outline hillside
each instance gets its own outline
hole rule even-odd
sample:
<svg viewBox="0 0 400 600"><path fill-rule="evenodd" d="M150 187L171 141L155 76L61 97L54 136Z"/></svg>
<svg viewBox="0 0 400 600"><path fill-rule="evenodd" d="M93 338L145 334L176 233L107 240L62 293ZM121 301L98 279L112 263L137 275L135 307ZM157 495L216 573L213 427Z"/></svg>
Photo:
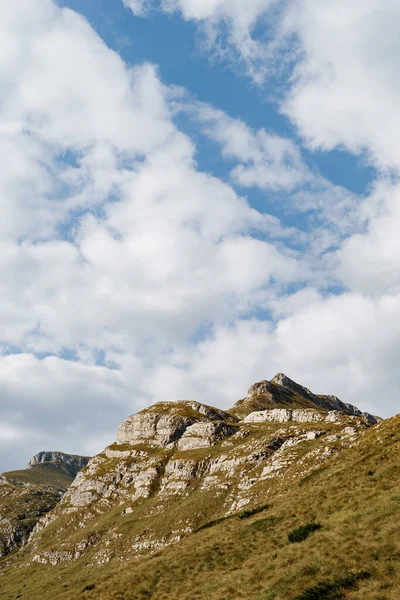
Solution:
<svg viewBox="0 0 400 600"><path fill-rule="evenodd" d="M30 459L28 468L16 471L3 473L0 477L0 556L6 556L12 551L26 543L32 530L41 517L52 509L58 503L81 468L87 464L89 457L83 457L55 452L42 452Z"/></svg>
<svg viewBox="0 0 400 600"><path fill-rule="evenodd" d="M291 402L291 409L272 405L245 414L241 400L242 419L235 410L226 412L191 401L172 403L159 403L129 418L119 429L116 441L82 470L58 506L41 521L27 546L1 568L0 598L65 599L85 598L131 600L150 598L157 600L181 599L322 600L345 598L392 600L400 598L399 568L400 564L399 528L400 496L400 416L374 425L367 415L328 409L314 404L314 408ZM289 537L308 536L302 541L289 541ZM247 398L249 405L254 401L254 391ZM294 533L299 526L308 526Z"/></svg>

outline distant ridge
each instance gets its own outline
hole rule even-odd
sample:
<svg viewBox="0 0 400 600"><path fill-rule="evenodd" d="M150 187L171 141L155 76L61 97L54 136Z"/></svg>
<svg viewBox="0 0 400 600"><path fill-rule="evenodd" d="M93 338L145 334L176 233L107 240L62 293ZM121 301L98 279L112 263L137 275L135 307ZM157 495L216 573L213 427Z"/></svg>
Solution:
<svg viewBox="0 0 400 600"><path fill-rule="evenodd" d="M32 457L27 468L3 473L0 477L0 558L6 556L27 543L29 536L39 520L43 516L53 509L60 500L80 470L89 462L90 458L58 452L41 452Z"/></svg>
<svg viewBox="0 0 400 600"><path fill-rule="evenodd" d="M30 459L28 466L30 468L48 463L60 470L69 476L75 478L77 474L82 468L86 466L90 459L90 457L77 455L68 454L56 451L41 451Z"/></svg>

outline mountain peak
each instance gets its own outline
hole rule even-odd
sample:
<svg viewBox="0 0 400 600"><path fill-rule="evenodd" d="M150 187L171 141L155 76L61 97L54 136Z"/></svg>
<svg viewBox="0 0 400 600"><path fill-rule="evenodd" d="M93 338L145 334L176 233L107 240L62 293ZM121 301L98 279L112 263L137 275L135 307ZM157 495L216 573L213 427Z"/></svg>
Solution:
<svg viewBox="0 0 400 600"><path fill-rule="evenodd" d="M266 380L261 381L254 384L249 388L247 397L237 402L233 409L233 413L243 417L254 411L258 411L267 410L273 408L292 408L311 409L322 411L338 411L346 415L354 415L362 417L372 424L379 422L378 418L366 412L363 412L355 406L343 402L335 396L331 395L322 395L313 393L312 391L296 382L280 371L270 381Z"/></svg>
<svg viewBox="0 0 400 600"><path fill-rule="evenodd" d="M283 373L279 371L270 381L270 383L274 384L281 385L290 389L294 388L295 387L299 387L309 392L309 390L298 384L293 380Z"/></svg>

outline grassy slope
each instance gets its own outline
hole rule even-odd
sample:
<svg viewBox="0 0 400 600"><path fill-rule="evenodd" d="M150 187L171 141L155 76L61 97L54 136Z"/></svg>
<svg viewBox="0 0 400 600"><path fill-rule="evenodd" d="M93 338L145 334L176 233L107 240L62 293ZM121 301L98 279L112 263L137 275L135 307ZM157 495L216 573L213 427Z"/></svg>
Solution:
<svg viewBox="0 0 400 600"><path fill-rule="evenodd" d="M159 541L164 537L168 540L188 526L196 528L208 521L225 515L240 492L238 485L243 482L242 472L258 482L251 488L252 504L264 504L267 493L275 495L292 487L293 482L318 464L316 456L305 458L304 454L313 450L325 448L327 438L323 437L295 446L290 465L280 477L257 481L266 461L245 463L235 469L236 476L226 478L223 472L218 475L219 484L229 483L228 487L217 490L213 487L205 491L200 490L202 477L193 478L184 494L173 495L167 498L158 494L159 479L150 497L134 503L132 514L122 515L122 508L132 505L130 498L135 488L123 487L122 504L120 498L108 500L100 499L71 514L68 510L68 496L55 511L59 515L35 540L37 553L59 551L75 551L76 547L88 540L96 538L94 547L89 550L93 564L107 556L113 560L133 557L132 546L139 536L141 541ZM163 470L161 465L168 458L180 459L186 463L201 463L206 460L217 460L222 456L227 461L265 452L274 456L273 452L268 450L268 445L278 436L284 439L298 435L299 429L288 424L270 423L243 425L243 432L247 432L228 447L220 443L208 448L182 452L175 450L136 445L135 449L146 453L154 464L158 463L161 477ZM89 480L95 481L98 476L104 481L108 478L114 479L122 462L127 469L130 463L144 464L142 460L127 458L123 460L111 458L100 464L95 473L89 476ZM328 424L322 426L328 433L340 432L344 425ZM302 424L301 430L315 429L315 424ZM328 444L332 448L337 444L333 441ZM118 483L111 484L118 489Z"/></svg>
<svg viewBox="0 0 400 600"><path fill-rule="evenodd" d="M398 600L400 596L400 415L367 432L358 445L330 461L329 465L294 485L288 493L269 498L270 508L247 519L229 518L209 528L187 536L178 544L157 552L150 557L121 564L109 563L99 568L90 566L90 555L72 564L56 567L35 564L21 568L28 557L26 549L21 552L18 561L0 573L0 599L19 598L33 600L146 600L196 600L293 600L307 588L315 587L318 582L341 581L351 573L370 572L372 577L360 581L353 590L338 586L329 596L327 591L310 597L320 600L350 599L355 600ZM290 544L287 535L293 528L312 522L321 523L322 527L302 543Z"/></svg>
<svg viewBox="0 0 400 600"><path fill-rule="evenodd" d="M25 484L38 485L44 487L49 487L59 489L65 491L73 481L73 477L68 475L51 463L42 463L34 466L28 469L14 471L3 473L3 476L7 478L12 483L16 485L20 483Z"/></svg>

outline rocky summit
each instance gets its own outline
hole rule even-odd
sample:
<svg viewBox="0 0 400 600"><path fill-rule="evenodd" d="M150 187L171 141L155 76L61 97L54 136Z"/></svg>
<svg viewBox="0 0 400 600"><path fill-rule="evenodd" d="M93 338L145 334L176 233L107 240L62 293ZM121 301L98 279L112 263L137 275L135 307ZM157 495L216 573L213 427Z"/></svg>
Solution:
<svg viewBox="0 0 400 600"><path fill-rule="evenodd" d="M345 536L353 521L346 520L351 509L363 523L360 507L364 497L369 497L369 515L384 509L378 490L388 490L395 499L400 426L398 420L384 421L332 396L317 395L280 373L272 379L251 385L247 395L226 411L192 400L157 403L127 418L118 429L115 442L88 461L81 457L62 458L58 453L42 453L33 458L26 473L61 460L78 474L69 486L36 521L28 542L0 571L8 595L35 600L24 589L23 571L31 578L30 592L37 589L37 598L53 598L54 582L63 580L65 590L56 598L116 598L126 600L183 598L293 600L297 592L311 586L312 575L325 574L324 566L317 562L306 564L301 552L287 547L290 529L305 525L306 534L322 528L319 539L329 538L326 549L337 543L329 537L329 528ZM342 598L341 592L348 584L357 590L364 571L353 561L348 567L344 553L341 563L346 572L333 586L337 596L303 596L307 598ZM303 561L285 588L273 587L283 564L288 573L297 560ZM249 587L245 594L239 594L236 581L244 560L248 566L239 578ZM202 577L208 573L226 583L220 592ZM260 580L272 586L270 594L260 595L256 582ZM385 510L390 517L399 506L394 500ZM65 471L53 467L52 471L64 476ZM169 564L174 565L174 577L169 575ZM382 479L386 467L389 479ZM215 573L217 558L222 562ZM178 593L172 582L181 585ZM376 600L378 596L364 596Z"/></svg>
<svg viewBox="0 0 400 600"><path fill-rule="evenodd" d="M298 384L282 373L278 373L269 381L265 380L255 384L250 387L247 397L236 403L233 413L242 415L250 412L255 409L260 410L272 409L278 406L284 408L309 408L314 410L337 411L344 414L361 416L371 424L375 424L381 419L366 412L362 412L356 407L350 404L344 403L335 396L329 395L317 395L313 393L307 388Z"/></svg>

